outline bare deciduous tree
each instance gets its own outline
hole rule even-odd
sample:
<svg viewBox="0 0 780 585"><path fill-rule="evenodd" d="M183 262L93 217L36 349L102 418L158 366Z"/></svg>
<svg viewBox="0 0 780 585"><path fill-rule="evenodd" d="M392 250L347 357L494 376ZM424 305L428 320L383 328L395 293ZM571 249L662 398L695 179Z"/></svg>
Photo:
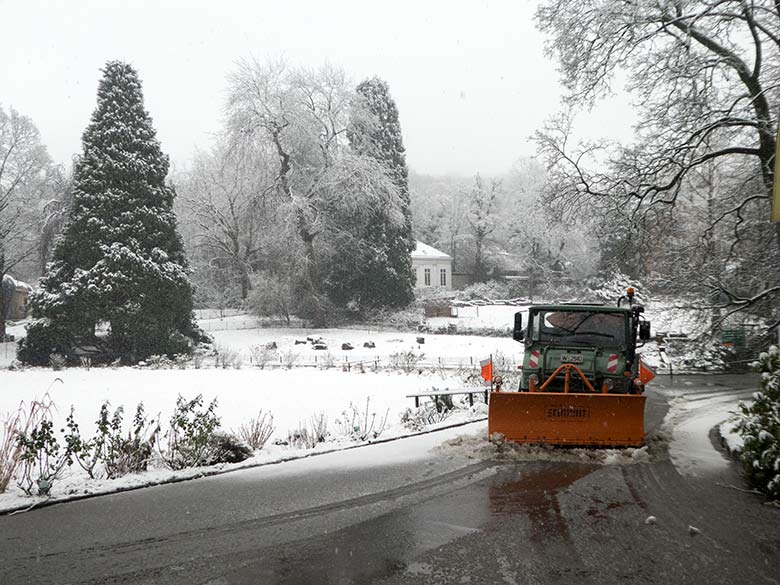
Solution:
<svg viewBox="0 0 780 585"><path fill-rule="evenodd" d="M194 228L195 245L202 253L208 266L237 280L240 290L240 300L246 300L251 286L250 274L257 265L263 244L269 233L269 220L273 207L269 199L273 189L273 183L260 153L250 151L219 142L209 154L201 153L197 156L185 183L179 190Z"/></svg>
<svg viewBox="0 0 780 585"><path fill-rule="evenodd" d="M30 119L11 109L7 113L0 107L0 283L7 273L33 254L37 248L36 227L38 207L46 182L46 175L51 163L45 147L41 143L39 132ZM0 340L5 334L5 322L6 310L4 296L0 293Z"/></svg>
<svg viewBox="0 0 780 585"><path fill-rule="evenodd" d="M469 205L469 209L466 218L470 228L470 235L472 239L474 248L474 256L473 273L476 281L485 281L489 275L489 268L486 261L485 247L497 227L497 220L496 211L498 194L501 188L500 180L491 179L488 185L478 173L474 179L474 185L466 194Z"/></svg>
<svg viewBox="0 0 780 585"><path fill-rule="evenodd" d="M623 236L645 244L672 243L676 237L671 216L699 217L688 227L699 228L697 246L708 247L715 239L728 242L716 268L709 267L703 277L715 280L727 298L742 298L740 309L750 306L748 300L774 289L776 278L763 279L763 285L750 275L758 270L777 274L780 266L780 241L767 220L773 174L777 106L780 102L780 13L775 3L738 0L684 0L668 2L573 0L548 0L536 12L540 29L549 35L548 49L558 57L570 111L550 121L536 137L552 169L553 199L561 210L590 211L607 220L601 227L622 225ZM627 88L635 98L638 115L634 144L614 145L601 142L573 142L571 113L610 93L617 73L627 74ZM705 201L696 201L695 193L705 186L710 191ZM748 265L758 256L763 257L762 265Z"/></svg>
<svg viewBox="0 0 780 585"><path fill-rule="evenodd" d="M335 258L337 272L345 261L345 254L360 259L360 230L368 223L373 208L386 208L390 217L400 224L403 218L399 210L399 193L386 169L378 161L350 153L346 138L347 127L355 106L354 91L342 70L327 66L317 70L293 69L281 61L262 62L252 60L242 62L231 79L228 106L228 131L233 145L251 143L253 148L267 153L274 194L278 202L279 217L286 225L280 231L296 239L287 243L287 260L298 269L295 289L305 298L305 311L315 324L325 323L329 299L327 293Z"/></svg>

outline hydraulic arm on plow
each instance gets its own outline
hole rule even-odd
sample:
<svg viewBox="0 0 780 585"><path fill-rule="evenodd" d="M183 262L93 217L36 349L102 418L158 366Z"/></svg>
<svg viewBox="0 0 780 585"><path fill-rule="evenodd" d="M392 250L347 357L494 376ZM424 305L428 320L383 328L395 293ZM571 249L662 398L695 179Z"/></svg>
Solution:
<svg viewBox="0 0 780 585"><path fill-rule="evenodd" d="M530 307L527 328L523 328L522 313L516 313L513 338L526 344L520 385L517 392L491 392L489 408L489 434L500 433L512 442L594 446L640 446L644 444L644 387L654 376L637 355L637 342L650 339L650 323L642 318L643 307L634 302L634 290L629 288L626 295L619 299L616 307L597 305L544 305Z"/></svg>

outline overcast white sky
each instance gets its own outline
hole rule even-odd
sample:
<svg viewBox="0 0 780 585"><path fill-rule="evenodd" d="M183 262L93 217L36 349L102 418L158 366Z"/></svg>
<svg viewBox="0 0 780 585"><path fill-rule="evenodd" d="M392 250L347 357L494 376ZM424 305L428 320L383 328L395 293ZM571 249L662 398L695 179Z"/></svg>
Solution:
<svg viewBox="0 0 780 585"><path fill-rule="evenodd" d="M56 162L67 163L80 149L80 136L95 105L99 69L109 59L122 59L136 66L143 82L146 102L164 149L178 167L185 167L196 147L208 148L211 134L219 128L227 76L240 57L284 56L293 64L316 66L327 60L343 67L356 82L375 74L387 80L399 108L409 167L416 171L433 174L496 174L507 170L515 159L535 154L529 137L559 106L560 94L555 63L544 56L542 35L533 27L534 0L494 1L397 0L392 2L317 0L277 2L129 1L108 0L82 1L0 0L0 56L0 104L32 117ZM621 95L585 118L578 128L581 134L629 138L632 118L625 98Z"/></svg>

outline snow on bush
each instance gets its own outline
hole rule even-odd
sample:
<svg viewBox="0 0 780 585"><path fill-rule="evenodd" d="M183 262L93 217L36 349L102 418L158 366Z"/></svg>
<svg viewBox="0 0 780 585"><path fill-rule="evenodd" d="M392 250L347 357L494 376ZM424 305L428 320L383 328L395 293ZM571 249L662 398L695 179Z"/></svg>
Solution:
<svg viewBox="0 0 780 585"><path fill-rule="evenodd" d="M72 463L70 449L62 450L55 434L52 416L54 405L48 395L42 400L33 402L21 417L25 421L24 428L18 428L14 434L17 449L20 472L17 477L17 485L28 495L33 495L34 491L39 495L48 495L54 483L66 466Z"/></svg>
<svg viewBox="0 0 780 585"><path fill-rule="evenodd" d="M610 304L614 304L618 298L626 294L626 289L630 287L635 289L636 293L636 301L640 303L644 303L648 300L644 294L644 287L637 281L620 272L617 272L606 278L597 278L589 279L586 284L586 290L587 296L598 299Z"/></svg>
<svg viewBox="0 0 780 585"><path fill-rule="evenodd" d="M261 409L257 416L251 419L248 423L242 424L238 427L238 431L234 433L237 436L254 450L261 450L274 432L273 415L269 412L263 412Z"/></svg>
<svg viewBox="0 0 780 585"><path fill-rule="evenodd" d="M773 345L768 351L761 354L754 366L761 374L760 390L753 394L753 403L740 403L740 419L735 427L744 440L744 446L740 456L750 480L759 489L766 492L771 498L780 498L780 350Z"/></svg>
<svg viewBox="0 0 780 585"><path fill-rule="evenodd" d="M73 406L66 421L67 431L65 441L68 451L79 465L83 468L92 480L104 475L110 479L115 479L131 473L138 473L146 471L160 427L154 419L148 421L142 402L137 405L131 428L125 437L123 430L124 407L118 406L110 416L109 402L103 402L97 422L97 431L94 437L90 439L83 438L75 419Z"/></svg>
<svg viewBox="0 0 780 585"><path fill-rule="evenodd" d="M342 411L341 417L336 420L336 424L341 434L353 440L361 442L378 438L386 428L389 415L389 407L383 416L378 416L377 412L372 410L370 406L370 397L367 397L364 409L359 409L354 403L350 402L349 409Z"/></svg>

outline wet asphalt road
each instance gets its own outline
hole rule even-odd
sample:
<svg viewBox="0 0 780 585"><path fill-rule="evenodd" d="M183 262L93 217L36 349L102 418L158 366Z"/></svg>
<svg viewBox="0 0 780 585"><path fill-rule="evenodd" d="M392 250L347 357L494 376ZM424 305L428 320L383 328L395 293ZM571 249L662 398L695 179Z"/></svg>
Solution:
<svg viewBox="0 0 780 585"><path fill-rule="evenodd" d="M438 454L413 461L397 456L398 443L371 447L377 456L367 464L364 449L331 456L48 507L0 519L0 583L128 583L202 584L501 583L780 583L780 509L765 505L761 497L735 489L745 487L734 464L682 475L668 457L657 456L652 463L620 466L542 461L501 464ZM755 378L735 377L660 378L648 400L646 430L657 432L669 398L680 395L705 408L709 402L734 402L755 388ZM406 440L401 448L415 451L415 440ZM689 524L701 531L692 537ZM644 523L651 514L657 523Z"/></svg>

